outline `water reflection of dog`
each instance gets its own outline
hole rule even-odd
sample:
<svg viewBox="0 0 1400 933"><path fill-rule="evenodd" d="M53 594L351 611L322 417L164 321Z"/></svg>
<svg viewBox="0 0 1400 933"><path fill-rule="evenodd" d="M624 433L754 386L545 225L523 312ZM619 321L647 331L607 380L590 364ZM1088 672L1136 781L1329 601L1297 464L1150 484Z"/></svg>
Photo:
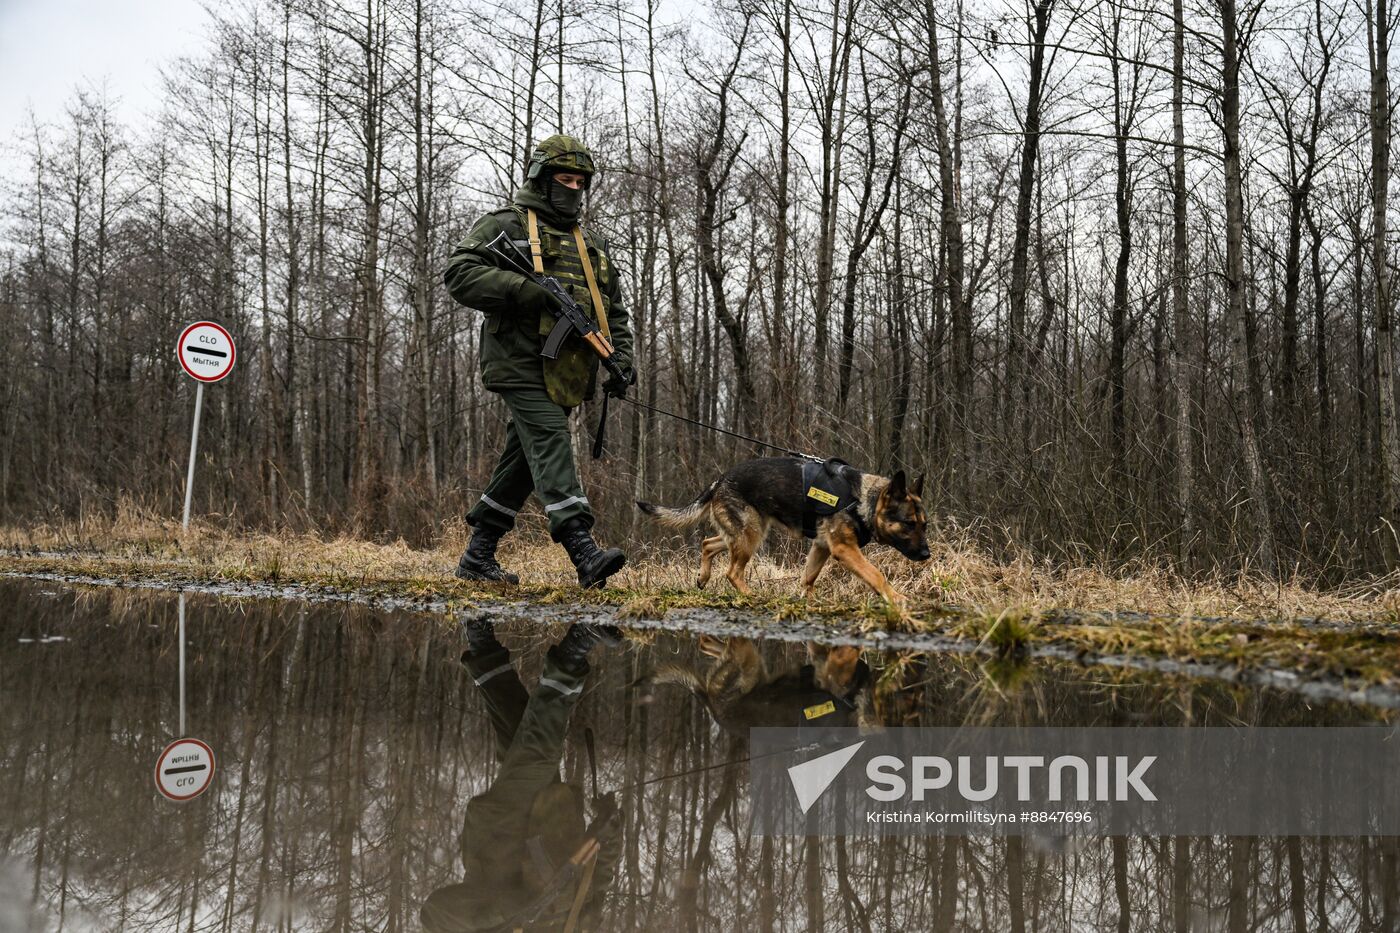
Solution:
<svg viewBox="0 0 1400 933"><path fill-rule="evenodd" d="M724 639L702 635L698 648L711 662L689 663L668 662L659 666L649 678L652 683L682 685L703 702L717 724L730 733L746 735L748 728L786 726L871 726L868 701L870 672L857 647L807 643L807 664L775 672L769 669L753 639L735 637Z"/></svg>
<svg viewBox="0 0 1400 933"><path fill-rule="evenodd" d="M548 654L535 692L528 694L512 664L509 652L496 640L488 622L468 622L469 647L462 659L482 695L496 738L499 772L489 789L468 801L460 844L465 880L433 891L422 907L421 920L428 933L561 930L568 933L599 928L603 900L622 850L614 795L595 796L593 822L586 822L583 789L560 780L560 769L569 719L588 675L587 650L601 637L597 629L577 624Z"/></svg>

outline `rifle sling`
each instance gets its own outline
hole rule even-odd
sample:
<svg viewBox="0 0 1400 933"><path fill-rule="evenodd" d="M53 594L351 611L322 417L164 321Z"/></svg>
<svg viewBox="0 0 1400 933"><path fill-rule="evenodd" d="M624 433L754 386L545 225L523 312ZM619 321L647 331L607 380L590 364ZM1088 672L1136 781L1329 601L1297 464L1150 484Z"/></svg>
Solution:
<svg viewBox="0 0 1400 933"><path fill-rule="evenodd" d="M603 303L583 234L580 226L575 225L573 232L576 247L593 303L597 324L607 345L611 348L610 333L606 310L607 306Z"/></svg>
<svg viewBox="0 0 1400 933"><path fill-rule="evenodd" d="M540 238L536 213L533 209L527 209L528 235L533 265L536 274L543 275L544 271Z"/></svg>
<svg viewBox="0 0 1400 933"><path fill-rule="evenodd" d="M563 933L573 933L577 927L598 861L599 848L596 841L590 840L591 845L588 847L581 879L572 902L570 911L563 929Z"/></svg>

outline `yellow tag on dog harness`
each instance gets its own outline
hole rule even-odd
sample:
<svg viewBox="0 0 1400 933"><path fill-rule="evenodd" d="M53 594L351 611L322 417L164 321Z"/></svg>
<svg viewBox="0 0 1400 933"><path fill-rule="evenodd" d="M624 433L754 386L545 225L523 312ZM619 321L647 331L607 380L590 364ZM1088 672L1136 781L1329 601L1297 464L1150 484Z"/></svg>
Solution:
<svg viewBox="0 0 1400 933"><path fill-rule="evenodd" d="M828 701L821 704L805 708L803 711L806 719L811 720L831 713L835 711L834 701Z"/></svg>
<svg viewBox="0 0 1400 933"><path fill-rule="evenodd" d="M828 506L835 506L839 500L838 496L814 486L810 486L807 492L807 496L823 503Z"/></svg>

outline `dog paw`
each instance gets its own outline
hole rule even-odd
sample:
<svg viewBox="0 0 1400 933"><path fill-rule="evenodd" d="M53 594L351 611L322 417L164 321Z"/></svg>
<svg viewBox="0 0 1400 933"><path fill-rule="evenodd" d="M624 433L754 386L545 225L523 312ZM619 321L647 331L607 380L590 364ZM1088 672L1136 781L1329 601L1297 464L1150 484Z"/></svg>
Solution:
<svg viewBox="0 0 1400 933"><path fill-rule="evenodd" d="M883 614L888 624L892 626L907 626L914 622L915 618L905 597L899 594L894 594L884 599Z"/></svg>

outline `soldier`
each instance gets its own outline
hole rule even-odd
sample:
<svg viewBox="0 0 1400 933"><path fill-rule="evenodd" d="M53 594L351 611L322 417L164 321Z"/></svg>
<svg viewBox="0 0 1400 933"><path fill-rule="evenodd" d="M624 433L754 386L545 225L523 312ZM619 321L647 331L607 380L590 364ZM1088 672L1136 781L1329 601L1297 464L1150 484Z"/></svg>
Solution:
<svg viewBox="0 0 1400 933"><path fill-rule="evenodd" d="M474 531L455 573L460 579L519 582L518 576L502 569L495 557L498 540L513 528L517 514L532 491L539 498L549 521L551 537L566 548L584 588L600 586L625 564L625 554L618 548L599 549L590 533L595 518L579 481L568 429L569 412L592 395L600 359L577 335L569 337L556 361L543 358L540 350L560 311L557 298L504 263L484 247L504 231L533 262L535 271L559 278L612 343L626 379L610 376L603 389L618 396L637 380L631 364L633 342L616 269L602 240L578 225L582 205L596 170L590 152L574 137L555 134L532 151L526 182L516 192L511 205L484 215L450 256L444 278L453 299L484 314L479 344L484 387L501 395L510 413L505 447L486 489L466 518Z"/></svg>
<svg viewBox="0 0 1400 933"><path fill-rule="evenodd" d="M499 771L490 788L468 802L459 842L465 880L435 889L423 904L419 917L428 933L466 933L470 931L561 930L571 932L599 929L604 900L621 852L620 822L613 793L600 796L594 802L592 823L586 823L583 790L559 779L569 720L589 671L586 655L598 641L616 641L618 632L576 623L548 653L534 695L527 692L513 666L508 650L496 639L491 622L477 618L467 622L468 649L461 658L482 695L495 734Z"/></svg>

